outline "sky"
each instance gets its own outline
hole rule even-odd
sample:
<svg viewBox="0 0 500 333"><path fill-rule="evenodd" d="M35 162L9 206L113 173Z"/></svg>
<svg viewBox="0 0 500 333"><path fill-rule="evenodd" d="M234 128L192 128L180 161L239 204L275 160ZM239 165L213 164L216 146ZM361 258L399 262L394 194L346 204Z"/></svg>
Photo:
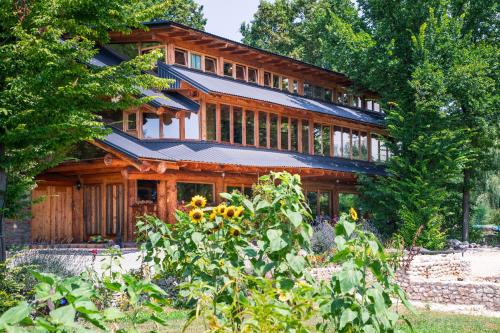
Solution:
<svg viewBox="0 0 500 333"><path fill-rule="evenodd" d="M194 0L198 3L204 6L204 13L207 20L205 31L217 35L236 41L241 41L242 36L239 31L241 23L244 21L248 23L252 18L257 9L260 0Z"/></svg>

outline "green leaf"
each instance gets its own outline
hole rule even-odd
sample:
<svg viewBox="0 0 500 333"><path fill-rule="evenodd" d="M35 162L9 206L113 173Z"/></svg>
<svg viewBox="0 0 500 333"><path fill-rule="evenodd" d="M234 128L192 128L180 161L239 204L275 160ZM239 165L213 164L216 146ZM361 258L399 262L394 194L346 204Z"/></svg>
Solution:
<svg viewBox="0 0 500 333"><path fill-rule="evenodd" d="M78 312L89 314L90 313L96 313L99 311L94 303L89 300L76 300L73 305Z"/></svg>
<svg viewBox="0 0 500 333"><path fill-rule="evenodd" d="M258 202L256 209L256 211L262 210L262 209L270 207L271 205L268 201L264 200L262 200Z"/></svg>
<svg viewBox="0 0 500 333"><path fill-rule="evenodd" d="M103 312L104 318L108 321L112 321L125 317L125 314L118 309L116 308L106 308Z"/></svg>
<svg viewBox="0 0 500 333"><path fill-rule="evenodd" d="M290 221L294 227L299 227L302 222L302 215L298 212L294 212L287 210L286 213L287 216Z"/></svg>
<svg viewBox="0 0 500 333"><path fill-rule="evenodd" d="M243 204L253 215L254 211L254 208L253 203L249 200L245 198L244 200L243 198Z"/></svg>
<svg viewBox="0 0 500 333"><path fill-rule="evenodd" d="M75 314L76 316L76 311L71 305L67 305L56 309L50 312L50 316L55 322L63 324L67 326L70 326L74 324Z"/></svg>
<svg viewBox="0 0 500 333"><path fill-rule="evenodd" d="M220 193L219 195L220 197L225 199L229 201L233 200L232 199L232 194L228 193Z"/></svg>
<svg viewBox="0 0 500 333"><path fill-rule="evenodd" d="M301 256L297 256L290 253L286 255L286 259L289 265L295 273L300 274L303 272L305 264L305 259Z"/></svg>
<svg viewBox="0 0 500 333"><path fill-rule="evenodd" d="M204 236L199 232L194 232L191 236L192 241L197 245L203 240Z"/></svg>
<svg viewBox="0 0 500 333"><path fill-rule="evenodd" d="M22 321L27 317L29 317L31 309L27 302L22 302L14 307L4 312L0 318L0 329L4 328L8 325L16 324Z"/></svg>
<svg viewBox="0 0 500 333"><path fill-rule="evenodd" d="M270 241L270 252L276 252L286 247L287 243L281 238L282 232L281 230L273 229L269 229L266 233L267 236Z"/></svg>
<svg viewBox="0 0 500 333"><path fill-rule="evenodd" d="M52 285L55 283L56 277L55 275L46 273L42 273L37 271L32 271L33 276L40 282L42 282Z"/></svg>
<svg viewBox="0 0 500 333"><path fill-rule="evenodd" d="M345 221L344 222L342 225L344 228L346 232L347 237L350 237L355 228L355 223L352 223Z"/></svg>
<svg viewBox="0 0 500 333"><path fill-rule="evenodd" d="M339 327L340 331L341 330L349 323L352 323L357 317L357 313L353 311L350 309L343 310L340 320Z"/></svg>
<svg viewBox="0 0 500 333"><path fill-rule="evenodd" d="M150 231L148 234L149 241L151 242L152 246L155 246L161 238L161 237L160 233Z"/></svg>

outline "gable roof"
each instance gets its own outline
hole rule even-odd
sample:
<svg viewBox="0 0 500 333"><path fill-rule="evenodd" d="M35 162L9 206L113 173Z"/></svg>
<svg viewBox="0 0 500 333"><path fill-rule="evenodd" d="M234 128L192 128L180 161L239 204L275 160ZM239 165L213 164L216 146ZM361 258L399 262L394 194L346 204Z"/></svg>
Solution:
<svg viewBox="0 0 500 333"><path fill-rule="evenodd" d="M235 96L272 103L288 107L309 111L316 112L363 123L380 126L384 125L384 121L383 116L331 103L323 102L315 99L304 97L274 89L232 79L175 65L168 65L164 63L158 63L158 72L160 77L185 81L194 87L206 93L218 93Z"/></svg>
<svg viewBox="0 0 500 333"><path fill-rule="evenodd" d="M160 140L141 140L113 128L113 132L100 141L105 144L132 158L137 159L141 158L168 161L179 161L234 165L250 167L281 168L309 168L329 170L343 172L358 173L376 175L384 175L384 168L371 162L351 160L335 157L316 156L294 152L265 149L250 147L245 147L202 141L185 141L164 139Z"/></svg>

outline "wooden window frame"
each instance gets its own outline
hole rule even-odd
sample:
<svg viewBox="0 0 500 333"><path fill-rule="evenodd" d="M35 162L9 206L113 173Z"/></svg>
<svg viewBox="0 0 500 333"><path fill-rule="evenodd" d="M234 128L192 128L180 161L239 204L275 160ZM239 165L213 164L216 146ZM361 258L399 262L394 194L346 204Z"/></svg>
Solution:
<svg viewBox="0 0 500 333"><path fill-rule="evenodd" d="M201 181L179 179L175 181L176 197L176 205L180 204L179 203L177 199L178 194L177 187L178 183L197 184L207 185L211 185L212 187L212 197L215 203L216 201L217 203L216 192L215 194L216 187L216 183L207 181Z"/></svg>
<svg viewBox="0 0 500 333"><path fill-rule="evenodd" d="M174 64L180 66L182 66L190 68L190 51L182 48L176 47L174 49ZM175 53L178 51L180 51L184 53L185 63L184 65L176 62L176 57Z"/></svg>

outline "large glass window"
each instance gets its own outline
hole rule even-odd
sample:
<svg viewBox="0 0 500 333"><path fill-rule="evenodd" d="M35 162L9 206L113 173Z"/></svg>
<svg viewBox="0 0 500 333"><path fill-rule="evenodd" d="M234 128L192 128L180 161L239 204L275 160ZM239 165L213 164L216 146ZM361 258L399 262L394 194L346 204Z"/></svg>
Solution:
<svg viewBox="0 0 500 333"><path fill-rule="evenodd" d="M179 204L183 205L190 202L191 198L196 195L200 195L206 198L208 203L214 203L213 197L214 199L213 188L213 184L207 184L191 183L179 182L176 184L177 190L177 200Z"/></svg>
<svg viewBox="0 0 500 333"><path fill-rule="evenodd" d="M264 85L270 87L271 85L271 77L272 77L271 73L268 72L264 72Z"/></svg>
<svg viewBox="0 0 500 333"><path fill-rule="evenodd" d="M180 65L187 66L187 52L183 50L177 49L175 49L175 60L174 58L175 63Z"/></svg>
<svg viewBox="0 0 500 333"><path fill-rule="evenodd" d="M322 129L322 153L324 156L328 156L330 155L331 141L331 130L329 126L323 126Z"/></svg>
<svg viewBox="0 0 500 333"><path fill-rule="evenodd" d="M360 132L352 130L352 157L355 159L359 159L360 157L360 151L359 144L360 136L359 138L359 133Z"/></svg>
<svg viewBox="0 0 500 333"><path fill-rule="evenodd" d="M153 113L143 113L143 124L142 126L143 138L150 139L160 138L160 128L159 124L160 120L158 115Z"/></svg>
<svg viewBox="0 0 500 333"><path fill-rule="evenodd" d="M384 141L382 140L380 140L380 161L384 162L385 161L387 160L387 154L388 150L386 146Z"/></svg>
<svg viewBox="0 0 500 333"><path fill-rule="evenodd" d="M304 91L304 95L307 97L313 97L313 87L308 83L304 83L303 86Z"/></svg>
<svg viewBox="0 0 500 333"><path fill-rule="evenodd" d="M186 114L185 119L185 139L188 139L199 140L200 136L199 123L199 116L196 112L191 112Z"/></svg>
<svg viewBox="0 0 500 333"><path fill-rule="evenodd" d="M174 114L163 114L162 117L162 130L163 138L172 138L179 139L180 137L180 128L179 124L180 122L178 118L176 118Z"/></svg>
<svg viewBox="0 0 500 333"><path fill-rule="evenodd" d="M112 110L114 111L109 111L102 114L102 119L104 123L120 130L123 130L123 121L124 123L123 115L123 111L119 110Z"/></svg>
<svg viewBox="0 0 500 333"><path fill-rule="evenodd" d="M313 88L313 92L314 98L321 99L325 98L324 97L324 90L323 88L318 86L314 86Z"/></svg>
<svg viewBox="0 0 500 333"><path fill-rule="evenodd" d="M291 119L290 124L290 139L291 137L290 143L291 145L290 150L297 151L298 151L298 120L296 119Z"/></svg>
<svg viewBox="0 0 500 333"><path fill-rule="evenodd" d="M190 67L194 69L201 70L201 55L196 54L192 53L191 54L191 60Z"/></svg>
<svg viewBox="0 0 500 333"><path fill-rule="evenodd" d="M368 146L367 133L365 132L361 132L360 149L361 159L363 160L367 160L368 158Z"/></svg>
<svg viewBox="0 0 500 333"><path fill-rule="evenodd" d="M306 120L302 120L302 152L305 153L309 153L309 122Z"/></svg>
<svg viewBox="0 0 500 333"><path fill-rule="evenodd" d="M333 97L332 90L330 89L325 89L324 99L329 102L333 101L332 100L332 95Z"/></svg>
<svg viewBox="0 0 500 333"><path fill-rule="evenodd" d="M331 196L329 191L320 191L319 196L319 207L320 211L319 212L320 216L330 216L331 212Z"/></svg>
<svg viewBox="0 0 500 333"><path fill-rule="evenodd" d="M342 137L343 143L343 157L348 158L350 158L351 154L350 132L351 131L347 128L343 128L343 133Z"/></svg>
<svg viewBox="0 0 500 333"><path fill-rule="evenodd" d="M280 89L280 82L281 77L278 75L273 74L273 88Z"/></svg>
<svg viewBox="0 0 500 333"><path fill-rule="evenodd" d="M276 149L278 146L278 134L279 136L278 129L278 116L275 114L270 114L270 147Z"/></svg>
<svg viewBox="0 0 500 333"><path fill-rule="evenodd" d="M289 129L288 118L286 117L281 117L281 149L288 150L289 148Z"/></svg>
<svg viewBox="0 0 500 333"><path fill-rule="evenodd" d="M299 85L297 80L293 80L293 93L298 94L298 87Z"/></svg>
<svg viewBox="0 0 500 333"><path fill-rule="evenodd" d="M245 112L246 117L245 122L246 120L246 144L249 145L255 145L255 115L253 111L247 110Z"/></svg>
<svg viewBox="0 0 500 333"><path fill-rule="evenodd" d="M259 146L262 147L267 147L267 113L263 112L259 112Z"/></svg>
<svg viewBox="0 0 500 333"><path fill-rule="evenodd" d="M205 71L207 72L216 73L216 59L208 57L205 57Z"/></svg>
<svg viewBox="0 0 500 333"><path fill-rule="evenodd" d="M140 201L147 201L156 202L157 200L157 186L158 182L157 181L147 180L137 180L137 200Z"/></svg>
<svg viewBox="0 0 500 333"><path fill-rule="evenodd" d="M234 107L233 110L233 134L234 134L233 138L233 142L238 144L242 144L242 136L243 132L242 127L242 113L243 113L242 109L238 107Z"/></svg>
<svg viewBox="0 0 500 333"><path fill-rule="evenodd" d="M127 130L131 131L137 129L137 113L135 112L131 113L130 112L127 116Z"/></svg>
<svg viewBox="0 0 500 333"><path fill-rule="evenodd" d="M257 83L257 69L248 67L248 82Z"/></svg>
<svg viewBox="0 0 500 333"><path fill-rule="evenodd" d="M221 126L220 131L221 129L221 141L226 142L230 142L230 106L226 105L221 105L220 113L221 115Z"/></svg>
<svg viewBox="0 0 500 333"><path fill-rule="evenodd" d="M377 134L372 133L371 136L371 160L374 161L379 161L380 157L379 146L379 142Z"/></svg>
<svg viewBox="0 0 500 333"><path fill-rule="evenodd" d="M312 192L307 192L307 201L312 214L314 219L317 215L318 203L318 192L314 191L315 192L310 191Z"/></svg>
<svg viewBox="0 0 500 333"><path fill-rule="evenodd" d="M231 63L224 62L223 69L223 74L226 76L233 77L233 64Z"/></svg>
<svg viewBox="0 0 500 333"><path fill-rule="evenodd" d="M343 156L342 155L342 135L341 128L339 127L334 127L334 156L339 157Z"/></svg>
<svg viewBox="0 0 500 333"><path fill-rule="evenodd" d="M321 155L322 153L322 129L320 124L314 124L314 134L313 132L314 138L314 154Z"/></svg>
<svg viewBox="0 0 500 333"><path fill-rule="evenodd" d="M282 80L282 90L288 92L289 88L289 79L285 77Z"/></svg>
<svg viewBox="0 0 500 333"><path fill-rule="evenodd" d="M237 65L235 66L236 70L236 79L241 80L245 80L245 67L240 65Z"/></svg>
<svg viewBox="0 0 500 333"><path fill-rule="evenodd" d="M216 113L216 105L214 104L206 104L206 130L207 140L211 140L215 141L216 139L216 130L217 126Z"/></svg>

